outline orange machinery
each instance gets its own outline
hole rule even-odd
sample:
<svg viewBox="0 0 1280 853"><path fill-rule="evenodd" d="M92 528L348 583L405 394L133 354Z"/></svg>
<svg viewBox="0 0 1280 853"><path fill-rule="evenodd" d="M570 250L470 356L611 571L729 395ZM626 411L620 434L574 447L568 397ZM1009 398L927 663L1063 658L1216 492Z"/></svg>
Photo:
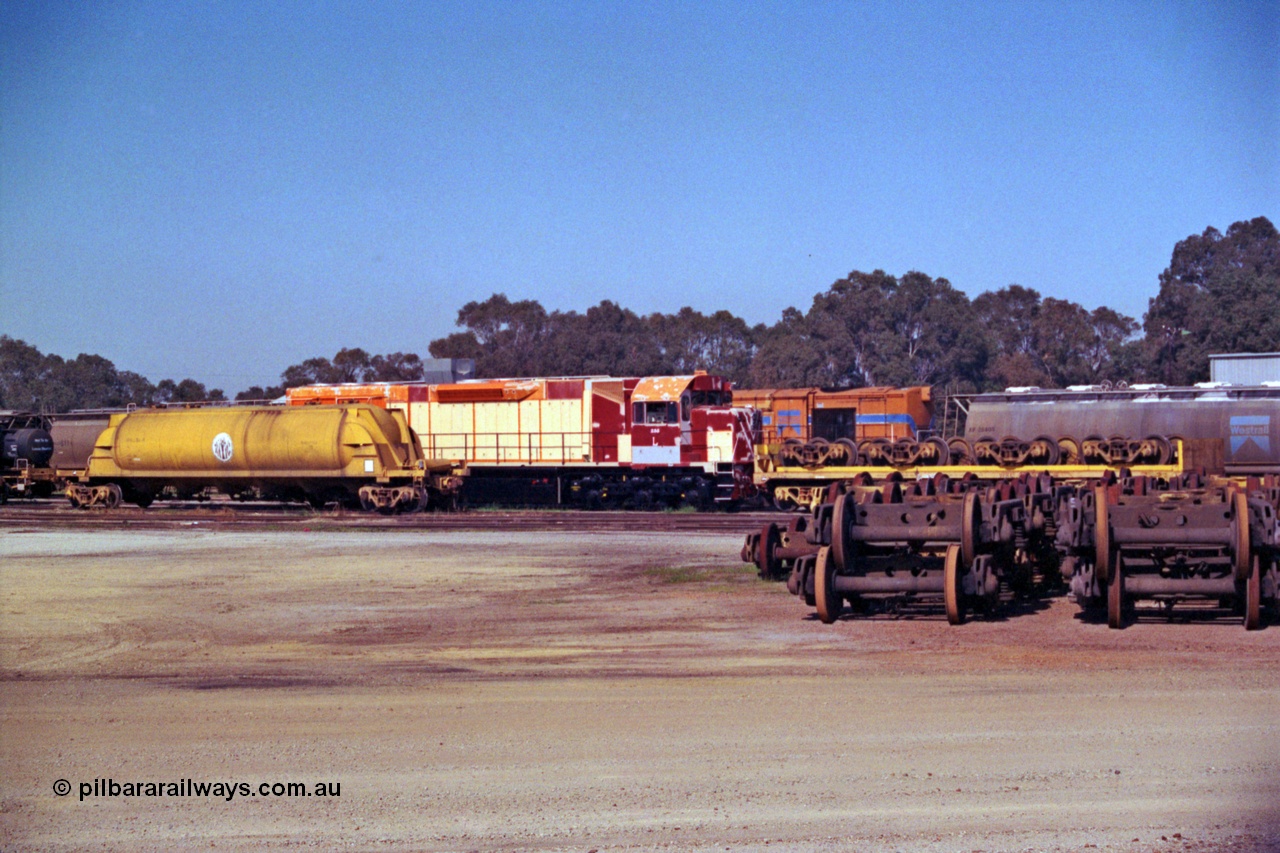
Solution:
<svg viewBox="0 0 1280 853"><path fill-rule="evenodd" d="M873 387L827 391L817 388L781 389L735 389L733 393L734 404L752 407L761 414L761 433L758 443L773 453L787 439L806 441L821 437L831 442L843 437L859 441L875 438L916 438L920 431L930 429L933 422L932 389L926 385L905 388Z"/></svg>

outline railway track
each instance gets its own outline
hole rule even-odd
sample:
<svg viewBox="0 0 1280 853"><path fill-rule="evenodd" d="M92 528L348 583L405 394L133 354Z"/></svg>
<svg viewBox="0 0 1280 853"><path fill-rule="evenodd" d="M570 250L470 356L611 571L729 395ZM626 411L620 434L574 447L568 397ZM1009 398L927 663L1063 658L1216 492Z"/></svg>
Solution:
<svg viewBox="0 0 1280 853"><path fill-rule="evenodd" d="M164 529L195 526L214 528L294 528L300 530L332 529L461 530L717 533L744 534L770 522L786 523L787 514L770 511L751 511L731 513L547 510L497 510L477 509L454 512L383 515L346 510L311 510L295 505L240 503L227 502L158 504L146 509L125 506L112 509L73 509L58 499L0 505L0 529L20 527Z"/></svg>

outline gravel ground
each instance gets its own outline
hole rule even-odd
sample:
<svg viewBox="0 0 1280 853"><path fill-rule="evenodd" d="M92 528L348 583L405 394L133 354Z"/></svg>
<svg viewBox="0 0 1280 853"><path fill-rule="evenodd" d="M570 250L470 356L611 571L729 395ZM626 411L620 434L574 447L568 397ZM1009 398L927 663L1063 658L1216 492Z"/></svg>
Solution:
<svg viewBox="0 0 1280 853"><path fill-rule="evenodd" d="M0 850L566 850L776 851L1280 850L1280 627L1247 634L1237 621L1144 619L1122 632L1084 621L1065 599L1023 605L1002 620L949 627L940 613L850 619L825 627L779 585L760 581L738 558L738 534L210 529L57 530L9 525L0 534ZM149 794L145 783L187 783L229 783L233 795ZM272 783L324 784L326 796L269 796ZM94 779L138 785L140 795L93 796Z"/></svg>

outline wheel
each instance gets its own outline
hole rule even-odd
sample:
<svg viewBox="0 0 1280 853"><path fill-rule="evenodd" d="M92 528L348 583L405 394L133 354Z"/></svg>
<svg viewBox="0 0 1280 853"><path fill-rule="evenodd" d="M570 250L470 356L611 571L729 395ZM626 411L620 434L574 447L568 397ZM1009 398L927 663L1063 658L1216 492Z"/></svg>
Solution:
<svg viewBox="0 0 1280 853"><path fill-rule="evenodd" d="M965 608L960 585L962 572L961 561L961 546L952 544L947 547L944 564L944 597L947 620L950 625L961 625L965 620Z"/></svg>
<svg viewBox="0 0 1280 853"><path fill-rule="evenodd" d="M759 571L759 576L764 579L772 579L776 576L779 566L774 556L775 550L780 540L779 532L775 524L767 523L762 530L759 537L756 563Z"/></svg>
<svg viewBox="0 0 1280 853"><path fill-rule="evenodd" d="M1042 459L1034 464L1055 465L1059 463L1061 456L1061 451L1057 442L1050 436L1042 435L1033 440L1033 445L1038 445L1042 451Z"/></svg>
<svg viewBox="0 0 1280 853"><path fill-rule="evenodd" d="M1100 583L1105 584L1109 582L1110 571L1112 559L1109 531L1109 516L1107 500L1107 490L1100 486L1095 488L1095 570Z"/></svg>
<svg viewBox="0 0 1280 853"><path fill-rule="evenodd" d="M956 465L973 464L974 460L974 454L973 449L969 442L965 439L960 437L953 437L947 441L951 459L949 464Z"/></svg>
<svg viewBox="0 0 1280 853"><path fill-rule="evenodd" d="M890 464L891 451L892 445L890 441L884 438L874 438L862 442L859 446L859 452L867 457L870 466L886 466Z"/></svg>
<svg viewBox="0 0 1280 853"><path fill-rule="evenodd" d="M837 496L834 505L832 519L831 539L832 557L836 570L840 572L847 572L849 568L846 537L846 526L853 511L853 496L849 494Z"/></svg>
<svg viewBox="0 0 1280 853"><path fill-rule="evenodd" d="M1079 440L1072 436L1068 435L1064 435L1058 439L1060 461L1065 464L1075 465L1081 463L1081 445Z"/></svg>
<svg viewBox="0 0 1280 853"><path fill-rule="evenodd" d="M948 442L939 437L931 437L924 442L921 448L931 448L936 458L928 464L936 466L946 466L950 464L951 451Z"/></svg>
<svg viewBox="0 0 1280 853"><path fill-rule="evenodd" d="M106 508L110 509L114 509L120 506L123 498L123 494L121 488L116 484L113 483L106 486L103 500Z"/></svg>
<svg viewBox="0 0 1280 853"><path fill-rule="evenodd" d="M824 546L819 549L814 570L815 602L819 618L825 624L834 623L839 617L843 604L843 597L834 591L835 564L830 557L830 547Z"/></svg>
<svg viewBox="0 0 1280 853"><path fill-rule="evenodd" d="M838 438L833 445L833 449L836 447L842 448L845 455L845 461L841 464L851 467L858 465L858 450L856 442L852 439L848 438Z"/></svg>
<svg viewBox="0 0 1280 853"><path fill-rule="evenodd" d="M978 516L979 499L976 492L971 491L965 494L962 505L961 534L961 558L965 566L972 565L976 559L980 520Z"/></svg>
<svg viewBox="0 0 1280 853"><path fill-rule="evenodd" d="M1244 620L1244 628L1249 631L1258 630L1261 626L1261 558L1255 554L1251 561L1251 570L1246 585Z"/></svg>
<svg viewBox="0 0 1280 853"><path fill-rule="evenodd" d="M1124 617L1123 560L1117 556L1111 569L1110 578L1107 582L1107 615L1109 629L1120 629L1124 627Z"/></svg>
<svg viewBox="0 0 1280 853"><path fill-rule="evenodd" d="M409 514L419 512L424 508L426 501L425 493L418 489L413 489L411 494L400 503L396 509L397 513L402 514ZM342 505L346 502L339 502Z"/></svg>
<svg viewBox="0 0 1280 853"><path fill-rule="evenodd" d="M1233 516L1233 564L1236 581L1245 581L1251 576L1251 553L1248 502L1246 493L1242 490L1235 490L1232 496Z"/></svg>
<svg viewBox="0 0 1280 853"><path fill-rule="evenodd" d="M780 467L789 467L801 465L800 453L801 454L804 442L797 438L789 438L784 440L783 444L779 451L779 459Z"/></svg>
<svg viewBox="0 0 1280 853"><path fill-rule="evenodd" d="M1159 465L1168 465L1173 461L1174 453L1173 445L1169 438L1162 435L1152 435L1147 437L1146 441L1150 443L1155 452L1156 457L1152 462Z"/></svg>

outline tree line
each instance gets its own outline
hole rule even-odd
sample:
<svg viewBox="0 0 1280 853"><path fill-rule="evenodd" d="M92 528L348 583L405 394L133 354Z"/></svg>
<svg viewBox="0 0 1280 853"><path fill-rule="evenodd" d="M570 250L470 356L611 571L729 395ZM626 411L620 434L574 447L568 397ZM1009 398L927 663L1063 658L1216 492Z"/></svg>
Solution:
<svg viewBox="0 0 1280 853"><path fill-rule="evenodd" d="M1142 323L1105 306L1091 309L1014 284L970 298L945 280L914 271L898 276L854 271L814 296L808 309L787 308L776 323L751 325L725 309L708 315L686 307L673 314L640 315L607 299L583 312L548 310L534 300L512 301L502 292L464 305L457 314L458 331L428 344L432 358L474 358L477 377L686 374L700 368L731 378L737 387L828 387L931 385L960 393L1016 386L1058 387L1116 381L1188 384L1207 379L1210 353L1280 351L1280 234L1266 217L1232 223L1224 234L1213 227L1178 242ZM46 410L226 399L223 391L189 379L151 382L98 356L82 354L72 361L44 354L24 342L0 335L0 408ZM235 399L272 399L289 387L314 383L418 380L425 376L423 357L412 353L371 354L356 347L286 367L277 386L244 388Z"/></svg>

